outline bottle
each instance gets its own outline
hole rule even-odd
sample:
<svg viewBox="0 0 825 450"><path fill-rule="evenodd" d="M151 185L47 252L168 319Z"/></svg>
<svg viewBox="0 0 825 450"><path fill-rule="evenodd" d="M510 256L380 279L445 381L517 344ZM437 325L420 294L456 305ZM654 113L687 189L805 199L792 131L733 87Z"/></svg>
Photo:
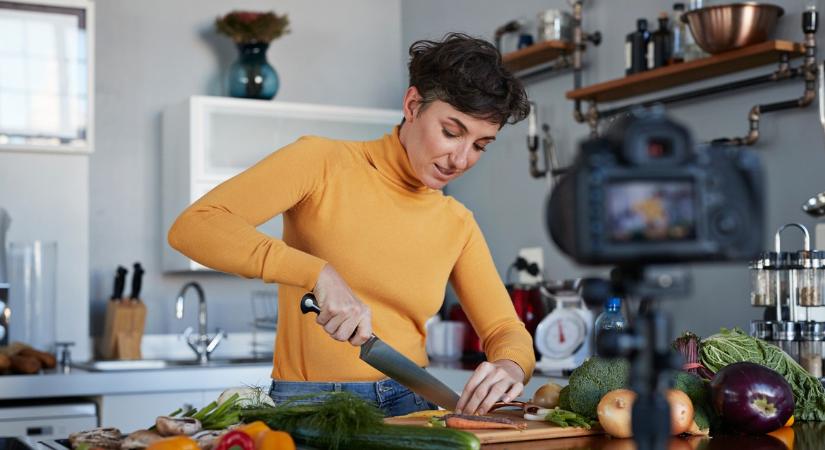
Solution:
<svg viewBox="0 0 825 450"><path fill-rule="evenodd" d="M672 40L671 33L669 29L669 18L667 12L661 12L658 19L659 28L651 34L651 38L648 44L647 54L648 62L648 69L663 67L669 63L671 49L672 45L671 40Z"/></svg>
<svg viewBox="0 0 825 450"><path fill-rule="evenodd" d="M670 58L670 64L680 63L684 61L684 51L686 34L690 33L682 19L682 14L684 13L685 7L684 3L676 3L673 5L672 22L671 28L672 36L672 44Z"/></svg>
<svg viewBox="0 0 825 450"><path fill-rule="evenodd" d="M647 70L647 46L650 40L650 34L648 31L648 24L646 19L641 18L637 20L637 30L631 33L626 36L625 52L626 58L626 74L632 74Z"/></svg>
<svg viewBox="0 0 825 450"><path fill-rule="evenodd" d="M709 56L695 41L691 32L688 27L687 33L685 33L684 59L686 62L702 58ZM703 0L690 0L688 11L703 8Z"/></svg>
<svg viewBox="0 0 825 450"><path fill-rule="evenodd" d="M617 297L611 297L605 304L605 310L596 318L594 328L596 348L598 353L599 344L599 340L602 334L607 331L616 332L620 332L624 330L625 326L625 319L621 312L621 299Z"/></svg>

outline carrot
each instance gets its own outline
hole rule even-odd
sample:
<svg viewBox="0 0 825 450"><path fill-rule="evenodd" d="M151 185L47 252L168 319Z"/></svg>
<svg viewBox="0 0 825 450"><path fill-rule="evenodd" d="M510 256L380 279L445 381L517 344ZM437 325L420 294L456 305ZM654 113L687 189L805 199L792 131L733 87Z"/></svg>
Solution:
<svg viewBox="0 0 825 450"><path fill-rule="evenodd" d="M524 423L516 423L507 418L501 417L478 416L459 414L448 414L443 417L448 428L461 429L524 429L528 426Z"/></svg>

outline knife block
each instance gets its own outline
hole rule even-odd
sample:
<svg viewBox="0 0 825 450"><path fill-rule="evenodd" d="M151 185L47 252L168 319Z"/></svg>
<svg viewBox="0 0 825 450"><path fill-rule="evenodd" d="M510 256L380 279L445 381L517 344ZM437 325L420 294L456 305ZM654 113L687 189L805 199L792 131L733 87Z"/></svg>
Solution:
<svg viewBox="0 0 825 450"><path fill-rule="evenodd" d="M143 302L127 299L107 302L103 339L100 346L100 354L105 359L112 359L127 360L142 359L141 350L141 343L145 325L146 307Z"/></svg>

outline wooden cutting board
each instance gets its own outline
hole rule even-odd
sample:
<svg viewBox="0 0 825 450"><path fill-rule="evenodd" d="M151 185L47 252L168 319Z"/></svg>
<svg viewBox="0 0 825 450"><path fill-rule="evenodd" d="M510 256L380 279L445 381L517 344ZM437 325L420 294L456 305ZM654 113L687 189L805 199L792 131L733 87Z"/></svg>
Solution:
<svg viewBox="0 0 825 450"><path fill-rule="evenodd" d="M547 422L531 421L523 419L520 412L514 411L501 411L491 414L507 417L518 423L526 423L528 428L521 430L512 430L508 429L496 430L464 430L476 435L482 444L526 441L587 436L603 434L602 430L597 425L589 430L584 428L572 427L561 428ZM429 420L428 418L398 418L393 417L385 419L385 423L400 425L413 425L426 426Z"/></svg>

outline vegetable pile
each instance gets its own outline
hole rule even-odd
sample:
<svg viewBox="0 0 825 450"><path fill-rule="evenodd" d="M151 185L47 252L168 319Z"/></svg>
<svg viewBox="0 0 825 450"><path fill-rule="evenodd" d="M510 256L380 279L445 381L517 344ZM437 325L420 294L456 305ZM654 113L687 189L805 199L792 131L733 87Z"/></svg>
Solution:
<svg viewBox="0 0 825 450"><path fill-rule="evenodd" d="M739 362L749 362L758 364L778 372L790 385L795 403L794 416L796 420L807 421L825 421L825 389L819 381L809 373L778 347L750 336L738 329L722 329L719 333L702 340L699 347L700 361L702 365L711 371L717 372L726 366Z"/></svg>
<svg viewBox="0 0 825 450"><path fill-rule="evenodd" d="M402 450L423 448L440 449L476 450L480 448L480 442L476 436L467 432L446 428L429 428L417 426L389 425L383 423L383 413L354 394L345 392L324 394L312 398L323 399L322 403L303 404L304 397L296 397L275 407L246 409L241 411L241 417L245 422L259 420L274 428L286 431L298 442L307 445L334 450L340 449L367 450L373 449Z"/></svg>

